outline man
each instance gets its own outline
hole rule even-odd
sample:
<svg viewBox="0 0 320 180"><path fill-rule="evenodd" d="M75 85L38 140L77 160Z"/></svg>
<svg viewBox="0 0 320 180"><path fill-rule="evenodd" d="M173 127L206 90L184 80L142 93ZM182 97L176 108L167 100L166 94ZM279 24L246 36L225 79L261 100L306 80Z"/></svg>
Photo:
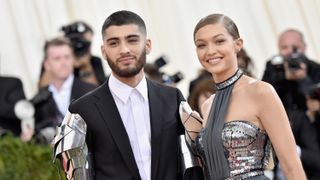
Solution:
<svg viewBox="0 0 320 180"><path fill-rule="evenodd" d="M84 120L87 126L86 142L88 146L89 154L92 154L92 159L94 179L123 180L131 179L138 180L172 180L181 179L181 173L179 173L178 136L184 133L184 128L180 122L179 111L179 104L184 99L181 93L178 89L162 85L146 79L144 72L144 66L146 62L146 55L151 51L151 42L148 38L144 21L135 13L128 11L119 11L110 15L105 21L102 28L103 45L101 47L102 54L107 61L112 71L108 80L102 85L92 92L72 103L69 108L70 112L79 114Z"/></svg>
<svg viewBox="0 0 320 180"><path fill-rule="evenodd" d="M45 137L45 140L49 142L51 141L55 132L55 127L62 122L63 116L67 111L69 105L71 101L76 99L95 88L95 86L81 81L74 77L73 73L73 69L74 57L72 48L71 44L68 40L60 38L56 38L46 42L44 49L45 53L44 64L44 69L49 76L51 76L49 86L41 89L35 97L31 100L34 105L36 110L35 114L36 124L35 122L36 131L39 135Z"/></svg>
<svg viewBox="0 0 320 180"><path fill-rule="evenodd" d="M284 105L287 110L306 110L305 98L304 94L309 86L320 81L320 65L308 59L305 54L306 46L302 33L296 30L292 29L288 29L282 33L279 37L278 46L280 56L277 56L267 62L265 71L262 80L268 82L274 86L282 101Z"/></svg>
<svg viewBox="0 0 320 180"><path fill-rule="evenodd" d="M25 95L23 89L22 83L20 79L12 77L5 77L1 76L0 79L1 88L0 89L0 135L8 131L12 132L16 136L20 135L21 132L20 121L16 116L14 112L14 107L16 103L20 100L25 99Z"/></svg>

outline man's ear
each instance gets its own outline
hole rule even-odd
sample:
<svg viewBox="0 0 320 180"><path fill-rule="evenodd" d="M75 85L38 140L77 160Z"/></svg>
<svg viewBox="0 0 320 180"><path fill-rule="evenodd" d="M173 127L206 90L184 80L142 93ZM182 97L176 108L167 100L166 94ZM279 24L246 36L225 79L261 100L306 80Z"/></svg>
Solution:
<svg viewBox="0 0 320 180"><path fill-rule="evenodd" d="M101 46L101 53L104 59L107 59L106 53L103 43Z"/></svg>
<svg viewBox="0 0 320 180"><path fill-rule="evenodd" d="M152 48L152 44L150 39L147 39L146 42L146 54L149 54L150 53Z"/></svg>
<svg viewBox="0 0 320 180"><path fill-rule="evenodd" d="M43 63L44 70L46 70L50 69L50 67L49 63L47 59L45 59L44 58Z"/></svg>

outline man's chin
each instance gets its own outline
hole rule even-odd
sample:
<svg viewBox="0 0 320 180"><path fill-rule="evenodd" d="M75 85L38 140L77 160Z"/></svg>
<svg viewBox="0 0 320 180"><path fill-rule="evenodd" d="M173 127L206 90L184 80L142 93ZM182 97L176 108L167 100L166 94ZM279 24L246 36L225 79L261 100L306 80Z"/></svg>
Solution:
<svg viewBox="0 0 320 180"><path fill-rule="evenodd" d="M136 70L138 69L132 68L125 68L127 69L118 70L120 71L115 71L115 74L120 77L127 78L133 77L139 73L141 71Z"/></svg>

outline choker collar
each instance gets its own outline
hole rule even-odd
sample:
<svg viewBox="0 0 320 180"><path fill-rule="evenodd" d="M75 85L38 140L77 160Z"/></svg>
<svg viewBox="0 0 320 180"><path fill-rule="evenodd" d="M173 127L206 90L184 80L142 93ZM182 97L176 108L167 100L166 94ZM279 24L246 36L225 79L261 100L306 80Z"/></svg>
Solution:
<svg viewBox="0 0 320 180"><path fill-rule="evenodd" d="M236 73L226 80L216 84L216 87L218 91L223 89L233 84L238 80L239 80L242 75L243 75L243 71L240 69L239 68L236 72Z"/></svg>

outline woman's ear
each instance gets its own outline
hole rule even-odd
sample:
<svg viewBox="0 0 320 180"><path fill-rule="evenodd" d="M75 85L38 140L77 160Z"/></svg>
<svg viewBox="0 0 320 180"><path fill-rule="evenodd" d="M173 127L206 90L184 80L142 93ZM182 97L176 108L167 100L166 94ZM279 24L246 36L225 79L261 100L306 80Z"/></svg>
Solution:
<svg viewBox="0 0 320 180"><path fill-rule="evenodd" d="M240 52L241 48L242 50L243 44L243 39L241 38L237 38L239 39L235 40L235 45L236 53Z"/></svg>

